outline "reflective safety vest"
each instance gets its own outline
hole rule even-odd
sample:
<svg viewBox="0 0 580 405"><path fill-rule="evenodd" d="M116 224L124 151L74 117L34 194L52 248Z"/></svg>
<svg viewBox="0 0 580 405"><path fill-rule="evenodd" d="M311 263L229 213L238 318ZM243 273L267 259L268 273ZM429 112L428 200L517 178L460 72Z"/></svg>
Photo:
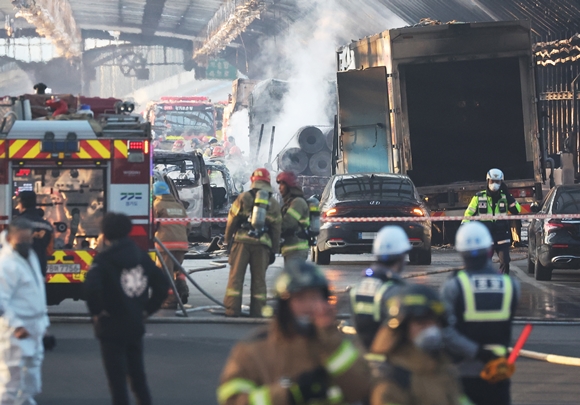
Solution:
<svg viewBox="0 0 580 405"><path fill-rule="evenodd" d="M455 308L455 314L457 318L457 330L467 337L481 344L488 345L501 345L506 346L510 343L512 314L515 291L511 278L507 275L487 273L477 274L469 274L465 271L459 271L456 276L458 282L461 288L463 300L461 308Z"/></svg>
<svg viewBox="0 0 580 405"><path fill-rule="evenodd" d="M474 196L466 210L464 216L485 215L504 215L509 213L509 203L506 195L500 191L500 197L496 204L494 209L491 196L487 195L487 191L481 191ZM505 220L484 220L483 222L489 229L495 242L499 244L511 242L511 238L509 221ZM517 212L521 212L521 207L519 203L514 200L515 207ZM469 222L469 220L463 220L462 223Z"/></svg>
<svg viewBox="0 0 580 405"><path fill-rule="evenodd" d="M354 315L364 315L372 317L374 322L380 322L381 318L381 304L383 295L394 283L391 281L383 282L382 280L372 277L366 277L361 281L359 285L351 289L350 294L352 310Z"/></svg>

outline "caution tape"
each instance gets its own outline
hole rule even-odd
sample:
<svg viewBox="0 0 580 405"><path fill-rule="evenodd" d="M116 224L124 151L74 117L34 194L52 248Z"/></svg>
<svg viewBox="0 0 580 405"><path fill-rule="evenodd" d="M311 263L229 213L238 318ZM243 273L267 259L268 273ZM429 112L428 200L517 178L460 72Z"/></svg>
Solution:
<svg viewBox="0 0 580 405"><path fill-rule="evenodd" d="M324 222L337 223L368 222L418 222L433 221L437 222L458 221L486 221L509 220L557 219L580 219L580 213L576 214L537 214L515 215L486 215L468 216L418 217L417 216L411 217L329 217L321 219ZM193 222L227 222L227 218L159 218L154 221L169 224L177 224Z"/></svg>

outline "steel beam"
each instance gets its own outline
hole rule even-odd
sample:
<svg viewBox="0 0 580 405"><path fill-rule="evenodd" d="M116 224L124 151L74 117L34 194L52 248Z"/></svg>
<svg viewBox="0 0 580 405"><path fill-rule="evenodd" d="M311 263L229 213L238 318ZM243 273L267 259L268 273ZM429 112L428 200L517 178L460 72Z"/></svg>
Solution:
<svg viewBox="0 0 580 405"><path fill-rule="evenodd" d="M82 39L80 31L73 16L71 7L68 0L13 0L12 4L18 11L15 17L23 17L29 23L35 26L38 34L49 39L55 46L59 55L68 58L66 59L80 58L82 53Z"/></svg>
<svg viewBox="0 0 580 405"><path fill-rule="evenodd" d="M142 34L145 38L154 36L157 29L159 25L165 4L166 0L147 0L144 8L144 12L142 22Z"/></svg>
<svg viewBox="0 0 580 405"><path fill-rule="evenodd" d="M206 39L196 48L194 55L194 59L198 59L206 57L211 54L216 54L223 50L251 24L255 19L259 18L261 14L266 8L264 0L226 0L201 32L207 35Z"/></svg>

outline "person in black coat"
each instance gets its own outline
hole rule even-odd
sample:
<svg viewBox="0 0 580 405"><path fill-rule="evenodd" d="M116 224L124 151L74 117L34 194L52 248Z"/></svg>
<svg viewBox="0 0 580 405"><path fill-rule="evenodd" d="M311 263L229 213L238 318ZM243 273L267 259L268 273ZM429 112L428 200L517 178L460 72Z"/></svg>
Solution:
<svg viewBox="0 0 580 405"><path fill-rule="evenodd" d="M53 239L53 227L49 222L44 219L44 210L37 208L36 200L37 196L34 191L21 191L16 198L16 208L19 212L19 216L25 218L31 222L34 228L33 237L33 248L39 260L43 277L47 275L48 248L51 247Z"/></svg>
<svg viewBox="0 0 580 405"><path fill-rule="evenodd" d="M131 219L123 214L109 213L103 218L102 227L105 250L97 255L87 275L84 285L88 308L92 318L96 336L100 342L102 357L114 405L129 405L129 399L126 379L130 379L131 387L139 405L148 405L152 403L145 375L143 357L143 336L145 332L144 322L147 317L157 311L166 298L169 285L167 278L151 259L148 254L140 249L128 236L132 228Z"/></svg>

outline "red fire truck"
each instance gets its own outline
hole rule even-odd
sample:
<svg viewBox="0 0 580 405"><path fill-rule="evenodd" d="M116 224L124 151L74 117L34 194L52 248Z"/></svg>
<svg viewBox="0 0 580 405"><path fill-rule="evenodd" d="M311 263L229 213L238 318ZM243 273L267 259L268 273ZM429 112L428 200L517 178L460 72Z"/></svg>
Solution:
<svg viewBox="0 0 580 405"><path fill-rule="evenodd" d="M14 196L24 190L36 191L38 207L44 210L44 217L53 225L55 238L54 251L49 258L46 278L48 304L55 305L67 298L82 299L82 282L96 253L101 219L106 211L122 212L130 216L134 225L131 236L142 249L150 250L153 246L151 242L153 234L150 191L152 168L152 157L150 151L151 132L149 123L143 122L140 116L123 114L101 114L98 122L83 120L17 120L7 125L3 124L4 131L0 134L0 227L4 227L15 213Z"/></svg>

